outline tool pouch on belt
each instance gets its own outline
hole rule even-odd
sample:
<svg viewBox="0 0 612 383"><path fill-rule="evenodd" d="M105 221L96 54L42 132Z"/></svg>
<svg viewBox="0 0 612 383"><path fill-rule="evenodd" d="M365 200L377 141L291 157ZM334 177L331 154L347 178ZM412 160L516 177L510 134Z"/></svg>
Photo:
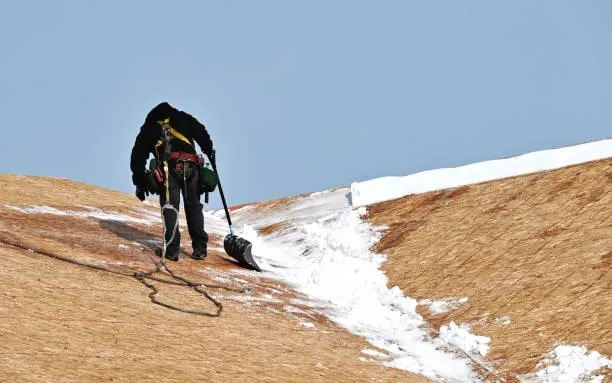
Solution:
<svg viewBox="0 0 612 383"><path fill-rule="evenodd" d="M145 171L147 184L146 186L149 192L153 194L160 194L160 191L162 188L165 180L163 171L154 157L149 164L149 169Z"/></svg>
<svg viewBox="0 0 612 383"><path fill-rule="evenodd" d="M212 192L216 189L218 181L216 173L209 167L210 165L205 163L204 158L200 155L198 158L198 162L200 165L200 194L208 193Z"/></svg>
<svg viewBox="0 0 612 383"><path fill-rule="evenodd" d="M216 173L211 169L209 164L206 164L203 156L199 155L197 159L197 168L192 160L178 160L172 168L180 178L183 178L183 173L186 172L185 177L190 180L193 175L193 171L199 170L199 190L200 194L215 192L218 182ZM149 164L149 169L146 171L147 187L150 193L159 194L163 187L165 179L163 169L158 164L157 160L154 157Z"/></svg>

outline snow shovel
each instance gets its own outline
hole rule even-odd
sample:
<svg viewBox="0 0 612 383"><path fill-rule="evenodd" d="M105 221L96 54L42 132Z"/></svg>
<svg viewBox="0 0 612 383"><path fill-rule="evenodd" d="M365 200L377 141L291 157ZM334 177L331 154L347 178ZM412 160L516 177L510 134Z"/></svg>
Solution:
<svg viewBox="0 0 612 383"><path fill-rule="evenodd" d="M247 240L235 235L229 211L223 191L218 171L216 165L216 155L214 151L212 157L210 158L213 169L217 177L219 191L223 204L229 226L230 234L227 235L224 240L224 248L227 254L238 262L240 266L260 272L262 271L253 258L252 251L252 244Z"/></svg>

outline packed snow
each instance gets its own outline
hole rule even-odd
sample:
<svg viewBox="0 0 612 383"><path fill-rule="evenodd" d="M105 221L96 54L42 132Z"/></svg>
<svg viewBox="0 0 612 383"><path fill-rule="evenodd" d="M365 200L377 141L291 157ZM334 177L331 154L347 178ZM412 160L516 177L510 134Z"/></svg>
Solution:
<svg viewBox="0 0 612 383"><path fill-rule="evenodd" d="M353 206L358 207L370 205L375 203L398 198L408 195L422 193L456 187L488 181L560 168L576 164L612 157L612 139L608 139L569 147L534 152L511 158L482 162L454 168L447 168L426 171L403 177L384 177L362 182L356 182L351 185L351 197Z"/></svg>
<svg viewBox="0 0 612 383"><path fill-rule="evenodd" d="M476 336L471 333L471 328L469 325L465 324L458 325L451 321L448 325L441 326L439 333L442 340L457 347L468 354L477 354L483 358L488 353L489 349L490 338L482 336Z"/></svg>
<svg viewBox="0 0 612 383"><path fill-rule="evenodd" d="M521 377L521 381L527 383L573 383L580 382L599 383L603 382L604 376L599 374L598 370L605 368L612 370L612 360L603 356L595 351L588 351L586 347L573 345L559 345L550 352L545 359L538 364L539 371L533 374L525 375Z"/></svg>
<svg viewBox="0 0 612 383"><path fill-rule="evenodd" d="M295 201L273 212L267 209L245 208L236 210L233 215L236 222L249 223L242 227L239 234L252 242L257 261L269 278L280 279L314 301L313 309L326 315L334 322L367 339L374 347L387 353L388 357L382 362L386 365L425 375L437 381L456 382L480 381L478 375L472 370L471 361L459 348L465 346L472 352L472 345L465 326L452 333L455 344L431 334L426 322L416 311L417 300L404 296L398 287L389 288L387 278L380 268L386 257L369 250L379 240L384 229L371 226L362 219L366 208L354 209L350 206L347 188L323 193L317 193ZM258 236L256 229L282 221L288 222L282 229L265 237ZM209 223L221 220L224 214L221 210L207 219ZM485 351L480 344L476 352ZM464 339L462 344L456 339Z"/></svg>

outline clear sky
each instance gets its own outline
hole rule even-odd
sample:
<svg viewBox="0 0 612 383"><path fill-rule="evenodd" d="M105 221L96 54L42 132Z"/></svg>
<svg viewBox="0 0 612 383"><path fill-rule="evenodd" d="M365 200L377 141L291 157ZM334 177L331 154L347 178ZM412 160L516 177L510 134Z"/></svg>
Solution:
<svg viewBox="0 0 612 383"><path fill-rule="evenodd" d="M190 113L206 124L217 148L222 181L231 205L319 190L386 175L405 175L422 170L453 166L612 137L612 1L509 0L505 1L373 1L263 1L98 1L1 1L0 6L0 110L3 138L0 142L0 172L64 177L132 193L129 157L135 136L149 109L164 100Z"/></svg>

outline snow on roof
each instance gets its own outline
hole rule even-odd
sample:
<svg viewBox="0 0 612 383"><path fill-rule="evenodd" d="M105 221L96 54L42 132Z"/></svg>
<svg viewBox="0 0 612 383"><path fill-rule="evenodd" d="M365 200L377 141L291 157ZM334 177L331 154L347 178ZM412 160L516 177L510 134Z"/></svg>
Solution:
<svg viewBox="0 0 612 383"><path fill-rule="evenodd" d="M428 192L527 174L555 169L596 160L612 157L612 139L604 140L556 149L538 151L510 158L481 162L454 168L447 168L425 171L402 177L384 177L362 182L354 182L351 186L351 198L353 207L360 207L398 198L408 195Z"/></svg>

